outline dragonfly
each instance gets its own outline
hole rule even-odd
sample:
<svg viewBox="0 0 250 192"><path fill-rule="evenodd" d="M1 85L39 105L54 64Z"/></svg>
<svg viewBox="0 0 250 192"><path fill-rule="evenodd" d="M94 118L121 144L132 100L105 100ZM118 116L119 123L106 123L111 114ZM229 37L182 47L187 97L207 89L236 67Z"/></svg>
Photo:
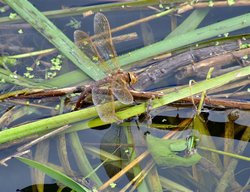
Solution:
<svg viewBox="0 0 250 192"><path fill-rule="evenodd" d="M135 73L131 72L127 72L120 69L117 59L117 54L114 47L112 40L110 25L108 20L105 15L99 12L95 14L94 19L94 38L89 36L86 32L77 29L74 33L74 41L77 46L95 63L101 67L107 75L107 77L101 80L97 81L88 89L82 92L77 102L76 107L77 109L81 107L83 100L86 96L87 92L91 92L93 104L95 105L98 114L102 121L107 122L118 121L122 121L115 115L115 98L119 101L124 104L132 104L134 101L133 93L136 93L130 87L137 82L137 77ZM106 60L110 60L112 62L107 63Z"/></svg>

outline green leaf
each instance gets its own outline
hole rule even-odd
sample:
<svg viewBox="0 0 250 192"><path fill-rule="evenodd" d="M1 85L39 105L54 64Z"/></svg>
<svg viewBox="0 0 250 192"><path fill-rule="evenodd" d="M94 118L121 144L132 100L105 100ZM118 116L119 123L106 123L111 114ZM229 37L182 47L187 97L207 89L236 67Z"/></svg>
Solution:
<svg viewBox="0 0 250 192"><path fill-rule="evenodd" d="M214 6L214 4L213 0L209 0L209 5L207 6L212 7Z"/></svg>
<svg viewBox="0 0 250 192"><path fill-rule="evenodd" d="M234 4L235 4L235 0L226 0L228 1L228 5L231 6Z"/></svg>
<svg viewBox="0 0 250 192"><path fill-rule="evenodd" d="M183 144L185 144L187 140L183 139L176 140L170 139L165 140L149 135L147 135L147 139L148 149L150 152L152 156L155 161L159 166L168 167L182 166L187 167L191 166L199 162L201 158L201 156L197 153L196 153L191 156L179 156L177 152L175 152L176 150L185 149L186 147L183 148Z"/></svg>
<svg viewBox="0 0 250 192"><path fill-rule="evenodd" d="M10 13L9 15L9 19L13 20L14 19L18 16L17 15L16 13Z"/></svg>
<svg viewBox="0 0 250 192"><path fill-rule="evenodd" d="M19 29L18 32L19 34L23 34L23 30L21 29Z"/></svg>
<svg viewBox="0 0 250 192"><path fill-rule="evenodd" d="M19 160L24 163L45 173L54 179L58 181L68 187L78 192L86 192L90 191L89 189L79 184L69 177L56 170L38 162L26 158L20 157L15 157Z"/></svg>

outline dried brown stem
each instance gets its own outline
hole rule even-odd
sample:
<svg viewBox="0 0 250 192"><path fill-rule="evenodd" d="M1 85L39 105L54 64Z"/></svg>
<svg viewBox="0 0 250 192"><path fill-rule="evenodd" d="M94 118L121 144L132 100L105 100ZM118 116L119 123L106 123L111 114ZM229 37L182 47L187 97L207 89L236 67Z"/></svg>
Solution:
<svg viewBox="0 0 250 192"><path fill-rule="evenodd" d="M213 1L213 7L227 7L231 6L232 7L244 6L248 6L250 5L250 1L248 0L236 0L234 4L230 5L228 3L228 1L224 0L226 1ZM209 2L198 2L198 3L191 5L192 4L187 4L180 7L177 12L179 14L183 14L185 12L189 11L193 9L202 8L206 8L211 7Z"/></svg>
<svg viewBox="0 0 250 192"><path fill-rule="evenodd" d="M222 106L230 108L234 108L248 110L250 109L250 103L248 102L242 102L230 100L220 99L206 97L204 101L205 104L209 106ZM192 98L190 97L183 99L180 101L185 101L192 102ZM200 102L200 98L193 98L193 99L196 105L197 104Z"/></svg>
<svg viewBox="0 0 250 192"><path fill-rule="evenodd" d="M206 92L210 95L221 92L223 92L223 91L232 89L244 87L250 84L250 80L248 79L244 80L242 80L230 83L231 84L227 84L223 86L222 86L215 89L209 90Z"/></svg>
<svg viewBox="0 0 250 192"><path fill-rule="evenodd" d="M240 58L246 55L250 54L250 48L246 48L248 49L244 49L223 54L206 59L188 66L183 67L180 69L178 69L182 71L182 76L186 78L186 77L191 76L195 73L202 71L205 69L213 67L219 67L228 65L236 61L236 58Z"/></svg>
<svg viewBox="0 0 250 192"><path fill-rule="evenodd" d="M239 114L238 110L232 110L228 115L228 122L225 123L225 134L224 139L225 137L224 144L224 150L225 152L229 152L233 153L234 139L235 130L234 122L239 118ZM224 167L225 169L228 165L231 159L232 158L225 155L224 158Z"/></svg>

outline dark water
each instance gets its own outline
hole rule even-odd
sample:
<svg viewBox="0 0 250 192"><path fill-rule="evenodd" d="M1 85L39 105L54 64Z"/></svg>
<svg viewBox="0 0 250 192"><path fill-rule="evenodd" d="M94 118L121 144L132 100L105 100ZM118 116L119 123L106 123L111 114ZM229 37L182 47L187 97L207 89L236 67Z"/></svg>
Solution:
<svg viewBox="0 0 250 192"><path fill-rule="evenodd" d="M141 124L137 125L134 119L128 127L122 128L117 125L103 127L99 129L88 129L78 132L81 143L85 146L93 146L97 148L111 152L115 151L121 156L124 161L120 161L121 166L125 167L126 159L131 155L124 152L129 148L125 145L116 151L118 145L126 143L126 136L133 139L134 150L139 154L145 150L145 137L144 133L149 130L152 135L161 137L172 130L148 129L145 124ZM214 191L216 187L216 181L213 180L214 175L203 167L198 165L197 170L207 182L202 181L200 182L190 178L191 168L175 167L174 168L158 167L158 174L171 180L177 182L193 191ZM17 190L26 188L34 184L34 182L31 177L29 167L21 163L15 159L8 160L8 167L0 166L0 191L12 192ZM208 128L212 134L211 138L215 144L217 150L223 150L224 140L225 121L227 123L227 111L210 108L206 108L203 113ZM53 46L31 27L24 28L24 34L16 39L6 39L4 35L9 33L5 31L0 31L1 39L5 44L13 45L17 44L24 47L34 47L36 51L53 47ZM113 28L141 18L157 13L148 7L142 7L129 10L125 9L104 12ZM169 124L176 125L186 118L192 118L195 110L189 106L182 108L165 108L160 111L152 111L153 123L159 124L165 121ZM41 11L47 11L60 9L63 7L93 6L113 2L111 1L52 1L42 1L32 0L32 4ZM221 21L225 19L244 14L249 12L249 7L232 7L228 8L212 8L209 13L199 27L207 26L207 25ZM90 34L93 34L93 15L85 18L80 15L72 17L52 18L53 23L59 28L72 40L74 29L66 25L74 18L82 23L80 29L85 31ZM142 37L145 29L137 25L114 34L119 35L137 31L138 37L136 40L126 42L114 45L119 55L144 47L145 42ZM154 42L158 42L171 32L170 22L171 16L165 16L148 22L152 33ZM1 127L12 127L20 124L38 120L57 114L52 109L40 109L31 113L23 112L26 116L21 116L9 124L3 121ZM249 162L240 160L234 171L236 182L243 187L247 182L249 178ZM245 126L249 126L249 114L245 111L240 111L240 117L235 123L235 135L234 148L238 146L240 138L244 130ZM57 147L58 143L58 137L49 140L49 149L48 158L49 162L60 165L60 161L58 155L58 151L61 147ZM108 164L107 164L98 169L97 174L104 183L107 180L120 170ZM66 134L68 155L71 167L79 178L86 176L80 172L75 160L73 151L69 143L70 138ZM116 182L117 187L110 191L118 191L134 177L130 172ZM180 84L173 76L169 83L163 80L150 87L152 88L174 86ZM94 153L87 152L87 156L92 166L96 167L102 163L100 157ZM12 154L15 152L17 145L1 150L0 159ZM0 103L0 115L2 115L11 107L15 105L11 103ZM9 84L1 88L1 94L19 88L18 86ZM1 50L1 55L12 55L24 53L19 50ZM21 64L11 68L11 71L18 71L21 75L27 70ZM181 24L191 12L187 12L177 17L177 24ZM250 33L250 27L230 33L231 35ZM60 101L51 99L44 104L47 106L56 106ZM71 63L66 60L67 64L63 72L76 69ZM35 63L35 58L29 58L27 59L21 59L21 63ZM246 144L244 152L241 155L249 157L249 144ZM190 134L190 129L179 133L183 139ZM45 183L50 184L57 182L49 177L45 177ZM143 168L151 158L147 157L141 164ZM9 36L16 33L17 29L10 29ZM13 112L20 110L22 115L21 107L17 105ZM44 74L42 70L36 76L42 78ZM9 10L7 13L0 14L3 17L14 11ZM48 61L52 58L46 55L44 61ZM188 85L188 79L180 83L183 84ZM32 154L36 152L36 147L32 147ZM97 181L90 181L89 186ZM223 160L223 156L219 156L220 160ZM170 187L165 191L171 191ZM113 143L118 144L110 147ZM47 191L54 191L54 188ZM69 112L69 108L64 110ZM202 154L207 153L202 150ZM146 185L149 190L150 192L150 187ZM76 98L71 102L75 102Z"/></svg>

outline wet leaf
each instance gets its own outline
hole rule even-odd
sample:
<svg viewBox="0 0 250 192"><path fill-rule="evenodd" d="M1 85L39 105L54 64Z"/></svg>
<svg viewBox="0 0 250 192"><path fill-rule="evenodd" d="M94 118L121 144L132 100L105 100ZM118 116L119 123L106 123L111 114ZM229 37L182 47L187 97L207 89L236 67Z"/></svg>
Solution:
<svg viewBox="0 0 250 192"><path fill-rule="evenodd" d="M197 153L196 153L191 156L185 157L187 156L178 156L179 152L173 151L172 150L176 148L178 150L183 147L183 144L187 141L182 139L178 140L173 140L171 139L165 140L149 135L148 134L147 139L148 149L153 157L155 161L159 166L168 167L182 166L187 167L191 166L199 162L201 158L201 156ZM182 148L185 149L187 148Z"/></svg>

